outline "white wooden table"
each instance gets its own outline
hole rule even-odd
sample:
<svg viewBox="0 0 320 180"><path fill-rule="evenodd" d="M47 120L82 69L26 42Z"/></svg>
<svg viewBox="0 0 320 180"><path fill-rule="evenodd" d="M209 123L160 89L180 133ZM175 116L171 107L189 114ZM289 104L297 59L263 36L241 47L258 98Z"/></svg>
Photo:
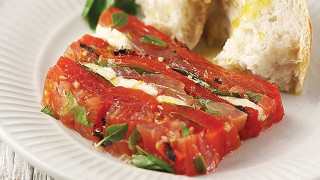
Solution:
<svg viewBox="0 0 320 180"><path fill-rule="evenodd" d="M40 171L35 167L31 165L26 161L20 157L13 151L0 139L0 180L50 180L54 179L45 173Z"/></svg>

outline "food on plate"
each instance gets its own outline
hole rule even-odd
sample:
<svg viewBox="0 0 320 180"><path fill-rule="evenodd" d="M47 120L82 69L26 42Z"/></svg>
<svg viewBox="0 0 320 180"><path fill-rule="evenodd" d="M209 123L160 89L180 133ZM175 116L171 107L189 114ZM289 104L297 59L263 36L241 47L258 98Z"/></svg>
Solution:
<svg viewBox="0 0 320 180"><path fill-rule="evenodd" d="M284 114L279 92L276 86L266 81L256 77L237 74L210 63L202 57L191 52L186 45L151 26L147 26L135 18L112 6L101 14L95 34L85 35L80 39L70 45L54 67L48 71L44 86L42 103L44 107L42 111L58 119L66 126L75 130L84 137L93 142L95 147L118 157L128 157L133 165L147 169L191 176L208 173L214 171L222 159L241 146L241 140L257 136L264 130L281 120Z"/></svg>
<svg viewBox="0 0 320 180"><path fill-rule="evenodd" d="M275 0L244 0L234 1L218 0L219 9L226 10L212 16L210 24L205 26L208 28L204 31L209 42L213 38L223 36L219 32L219 28L223 28L228 30L230 36L226 41L222 51L213 59L217 64L226 68L240 72L256 75L276 84L280 90L297 94L301 93L306 72L309 63L311 47L311 40L312 36L311 29L311 23L307 6L305 0L287 0L283 1ZM222 17L226 17L227 21L220 21L216 22L213 20ZM225 22L229 22L229 26L225 28Z"/></svg>

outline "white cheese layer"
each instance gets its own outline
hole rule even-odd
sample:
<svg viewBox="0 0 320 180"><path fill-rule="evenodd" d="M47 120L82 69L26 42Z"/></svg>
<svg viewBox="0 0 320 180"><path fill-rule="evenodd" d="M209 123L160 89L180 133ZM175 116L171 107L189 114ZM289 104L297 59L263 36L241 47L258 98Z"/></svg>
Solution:
<svg viewBox="0 0 320 180"><path fill-rule="evenodd" d="M257 110L259 114L258 115L258 120L261 121L267 120L266 119L267 117L264 111L261 107L247 99L238 98L234 97L222 96L218 96L221 98L228 101L229 102L235 105L238 105L246 107L250 107Z"/></svg>
<svg viewBox="0 0 320 180"><path fill-rule="evenodd" d="M115 47L117 49L132 49L133 47L131 41L128 39L129 38L115 28L107 27L102 27L101 25L97 25L95 34L93 34L93 36L106 40L110 45Z"/></svg>
<svg viewBox="0 0 320 180"><path fill-rule="evenodd" d="M137 89L144 91L144 92L153 96L155 96L159 93L158 92L153 86L149 85L146 83L142 81L140 81L133 79L126 79L122 77L117 77L109 81L115 86L121 86L126 88Z"/></svg>
<svg viewBox="0 0 320 180"><path fill-rule="evenodd" d="M98 65L91 63L86 63L83 65L90 69L96 73L100 75L106 79L110 81L112 79L116 77L116 73L112 68L108 67L102 67Z"/></svg>
<svg viewBox="0 0 320 180"><path fill-rule="evenodd" d="M146 93L157 97L158 102L170 103L173 104L185 106L188 104L184 101L174 97L162 95L157 96L159 93L158 91L153 85L145 83L146 82L134 79L127 79L120 76L117 76L115 71L112 68L108 67L102 67L96 64L92 63L84 63L83 65L88 68L95 73L96 73L103 77L110 82L115 86L119 86L127 88L143 90Z"/></svg>
<svg viewBox="0 0 320 180"><path fill-rule="evenodd" d="M161 102L174 104L183 106L187 106L186 102L184 101L170 96L160 95L161 96L157 96L158 103L159 102Z"/></svg>

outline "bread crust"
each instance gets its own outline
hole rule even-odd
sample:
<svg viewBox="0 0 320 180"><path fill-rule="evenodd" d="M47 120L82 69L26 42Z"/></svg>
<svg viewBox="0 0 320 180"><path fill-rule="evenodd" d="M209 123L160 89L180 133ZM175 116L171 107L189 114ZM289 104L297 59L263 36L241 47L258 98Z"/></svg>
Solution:
<svg viewBox="0 0 320 180"><path fill-rule="evenodd" d="M175 37L179 40L187 44L190 49L194 48L199 41L202 35L205 22L206 22L207 14L209 6L210 6L211 0L175 0L174 3L170 0L163 0L159 1L155 0L136 0L136 3L142 7L142 11L144 15L144 22L148 25L154 26L163 32L171 36Z"/></svg>
<svg viewBox="0 0 320 180"><path fill-rule="evenodd" d="M259 13L254 12L245 18L250 19L246 21L242 21L240 16L244 14L242 9L247 8L245 5L240 3L240 9L237 16L232 16L231 11L235 9L239 9L239 4L235 3L231 3L227 0L219 0L225 8L231 24L230 34L222 51L214 58L214 62L226 68L247 74L252 74L263 78L277 85L280 90L291 93L298 94L302 93L304 79L305 79L307 68L309 64L311 51L312 33L312 26L307 5L305 0L264 0L257 2L263 5L252 10L258 9ZM277 26L281 29L276 29L277 31L271 33L267 32L265 42L260 43L258 37L260 32L265 29L269 30L269 26ZM281 17L277 17L277 13L287 11L286 15L281 14L286 17L285 21L289 21L288 25L282 27ZM250 31L253 37L249 37L247 41L243 40L241 36L246 35L246 31ZM264 14L270 15L269 20L263 17L255 17ZM205 29L204 34L208 34L208 29ZM238 21L236 26L234 26L234 21ZM247 0L251 2L258 0ZM276 8L287 8L280 10ZM269 14L263 13L267 10ZM237 2L246 2L238 0ZM248 61L251 57L252 61ZM271 20L270 17L275 17ZM286 36L286 39L281 36ZM294 13L289 11L295 11ZM292 26L292 29L288 28Z"/></svg>

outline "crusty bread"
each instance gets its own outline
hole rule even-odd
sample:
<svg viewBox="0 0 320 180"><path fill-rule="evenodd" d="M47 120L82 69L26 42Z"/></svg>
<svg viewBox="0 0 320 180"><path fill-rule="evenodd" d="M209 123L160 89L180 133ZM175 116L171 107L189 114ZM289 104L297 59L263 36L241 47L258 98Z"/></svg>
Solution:
<svg viewBox="0 0 320 180"><path fill-rule="evenodd" d="M213 59L215 63L229 69L259 76L277 85L280 90L298 94L302 91L303 83L310 56L312 35L311 24L309 14L305 0L240 0L236 1L232 0L216 0L220 2L220 7L224 8L225 14L231 24L227 30L230 36L225 43L222 51ZM216 35L216 37L222 37L218 28L217 33L211 33ZM209 32L206 32L208 39L214 39L214 36L210 36ZM215 27L223 28L224 27L216 23ZM206 31L214 31L213 28L206 28ZM221 15L217 15L209 18L217 18Z"/></svg>
<svg viewBox="0 0 320 180"><path fill-rule="evenodd" d="M189 48L193 48L198 42L202 34L207 15L207 11L210 4L211 0L153 0L136 0L136 3L140 5L143 13L145 17L143 20L146 24L151 25L156 27L167 34L171 35L175 37L179 40L187 44Z"/></svg>

